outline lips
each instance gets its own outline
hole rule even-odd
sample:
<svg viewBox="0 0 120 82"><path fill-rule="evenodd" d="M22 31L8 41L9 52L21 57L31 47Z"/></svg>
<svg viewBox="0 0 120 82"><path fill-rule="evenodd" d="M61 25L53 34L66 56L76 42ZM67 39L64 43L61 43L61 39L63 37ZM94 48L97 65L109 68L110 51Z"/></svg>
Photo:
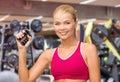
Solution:
<svg viewBox="0 0 120 82"><path fill-rule="evenodd" d="M62 36L67 34L67 32L59 32Z"/></svg>

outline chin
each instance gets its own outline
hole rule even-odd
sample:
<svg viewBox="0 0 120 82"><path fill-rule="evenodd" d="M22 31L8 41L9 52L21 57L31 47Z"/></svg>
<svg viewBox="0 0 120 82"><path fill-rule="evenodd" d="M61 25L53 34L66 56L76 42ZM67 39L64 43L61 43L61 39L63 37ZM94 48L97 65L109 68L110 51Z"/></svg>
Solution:
<svg viewBox="0 0 120 82"><path fill-rule="evenodd" d="M60 36L60 39L64 40L68 38L65 36Z"/></svg>

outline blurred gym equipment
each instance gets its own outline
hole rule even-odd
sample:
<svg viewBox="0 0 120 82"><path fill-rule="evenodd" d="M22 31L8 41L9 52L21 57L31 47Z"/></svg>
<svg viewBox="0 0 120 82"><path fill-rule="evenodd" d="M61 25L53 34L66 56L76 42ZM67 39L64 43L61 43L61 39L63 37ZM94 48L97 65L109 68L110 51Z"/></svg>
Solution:
<svg viewBox="0 0 120 82"><path fill-rule="evenodd" d="M92 22L89 22L86 28L85 33L85 42L91 43L95 44L98 49L98 53L100 58L101 68L101 72L102 76L106 79L106 81L110 78L112 77L115 81L115 82L119 82L120 80L120 72L119 74L120 70L119 72L120 67L119 69L120 65L120 50L118 45L118 41L116 44L115 40L116 36L115 35L117 34L113 35L113 31L117 33L120 37L120 30L115 27L115 23L116 23L114 19L110 19L109 21L102 25L96 25Z"/></svg>
<svg viewBox="0 0 120 82"><path fill-rule="evenodd" d="M41 21L40 21L36 19L34 19L31 23L31 29L35 32L40 32L42 28L42 24Z"/></svg>
<svg viewBox="0 0 120 82"><path fill-rule="evenodd" d="M27 34L31 36L32 36L33 40L33 41L30 45L27 51L27 61L26 61L28 65L27 65L29 69L34 63L35 61L35 59L33 51L35 49L39 50L43 50L44 48L44 38L40 37L36 37L34 33L36 32L40 32L42 28L42 24L40 20L36 19L32 20L31 23L29 22L21 22L17 20L15 20L11 21L9 27L8 25L0 26L0 71L6 70L13 69L17 70L18 68L18 57L19 57L18 53L12 53L13 50L17 52L18 48L17 50L16 36L15 38L16 33L20 32L21 31L25 31L24 34L26 38L22 41L22 44L25 45L25 44L28 40L27 36L26 36ZM20 38L19 40L21 40Z"/></svg>

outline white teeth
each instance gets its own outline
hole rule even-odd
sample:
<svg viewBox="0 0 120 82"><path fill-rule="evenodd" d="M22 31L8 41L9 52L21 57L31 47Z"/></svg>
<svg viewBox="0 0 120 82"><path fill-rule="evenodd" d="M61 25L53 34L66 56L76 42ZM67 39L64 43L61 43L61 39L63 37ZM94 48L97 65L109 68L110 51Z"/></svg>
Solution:
<svg viewBox="0 0 120 82"><path fill-rule="evenodd" d="M67 33L65 32L60 32L61 35L65 35Z"/></svg>

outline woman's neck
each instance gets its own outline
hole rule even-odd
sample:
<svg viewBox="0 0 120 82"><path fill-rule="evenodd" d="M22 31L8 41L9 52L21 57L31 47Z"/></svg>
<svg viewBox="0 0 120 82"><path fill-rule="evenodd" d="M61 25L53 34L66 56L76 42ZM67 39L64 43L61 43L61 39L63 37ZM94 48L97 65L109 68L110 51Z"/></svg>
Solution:
<svg viewBox="0 0 120 82"><path fill-rule="evenodd" d="M79 41L75 38L72 39L62 40L60 46L59 47L69 48L70 47L76 45L78 42Z"/></svg>

